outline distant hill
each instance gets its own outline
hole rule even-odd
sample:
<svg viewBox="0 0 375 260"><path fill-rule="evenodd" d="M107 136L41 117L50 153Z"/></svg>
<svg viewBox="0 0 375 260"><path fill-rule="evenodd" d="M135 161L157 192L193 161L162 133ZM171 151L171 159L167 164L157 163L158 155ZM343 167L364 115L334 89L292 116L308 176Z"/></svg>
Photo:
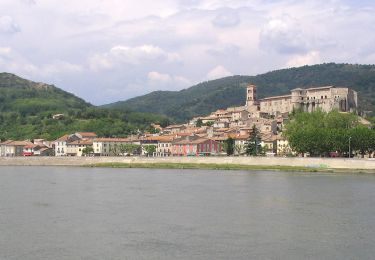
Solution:
<svg viewBox="0 0 375 260"><path fill-rule="evenodd" d="M156 115L152 114L126 111L119 111L100 108L95 107L82 99L70 93L64 91L54 86L30 81L8 73L0 73L0 140L9 139L16 139L20 140L25 139L42 138L53 140L62 135L68 133L72 133L76 131L93 131L102 136L125 136L132 133L149 128L150 124L155 122L167 124L169 121L166 116ZM53 114L65 114L62 118L58 120L53 119Z"/></svg>
<svg viewBox="0 0 375 260"><path fill-rule="evenodd" d="M0 111L5 112L10 111L15 112L19 112L26 115L34 115L43 112L50 112L63 113L72 109L74 110L88 108L92 105L70 93L64 91L52 85L48 85L43 83L38 83L21 78L13 74L7 73L0 73Z"/></svg>
<svg viewBox="0 0 375 260"><path fill-rule="evenodd" d="M325 64L278 70L255 76L233 76L211 81L201 83L190 88L179 91L158 91L142 96L106 105L103 107L144 112L153 112L163 114L181 122L199 115L206 115L218 109L245 104L245 87L249 82L258 86L258 95L260 98L274 95L289 94L291 89L298 87L305 88L313 86L320 86L331 85L349 87L359 92L360 109L375 111L375 65L363 65L341 64L329 63Z"/></svg>

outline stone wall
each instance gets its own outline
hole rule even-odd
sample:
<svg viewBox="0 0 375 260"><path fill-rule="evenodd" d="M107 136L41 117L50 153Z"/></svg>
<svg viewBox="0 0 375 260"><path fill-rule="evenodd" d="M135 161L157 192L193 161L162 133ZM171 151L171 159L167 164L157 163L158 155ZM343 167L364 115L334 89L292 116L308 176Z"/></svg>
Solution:
<svg viewBox="0 0 375 260"><path fill-rule="evenodd" d="M359 169L374 170L375 174L375 159L367 159L321 158L291 158L269 157L175 157L157 158L135 157L15 157L11 158L7 157L2 157L0 160L0 166L79 166L100 163L120 162L123 163L201 163L224 164L262 165L283 166L298 166L316 168L349 169Z"/></svg>

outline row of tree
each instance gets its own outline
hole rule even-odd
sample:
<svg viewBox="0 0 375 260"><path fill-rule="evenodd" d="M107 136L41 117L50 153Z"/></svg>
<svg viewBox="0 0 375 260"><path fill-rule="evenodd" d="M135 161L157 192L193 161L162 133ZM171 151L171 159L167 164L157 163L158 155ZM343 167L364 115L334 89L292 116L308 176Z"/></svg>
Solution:
<svg viewBox="0 0 375 260"><path fill-rule="evenodd" d="M287 124L283 134L288 140L291 148L298 153L308 153L312 156L328 156L334 153L340 156L348 156L349 150L357 152L363 156L368 153L375 152L375 130L360 123L358 116L348 113L341 113L337 111L333 111L326 113L319 110L311 113L301 112L297 112L291 115L290 122Z"/></svg>

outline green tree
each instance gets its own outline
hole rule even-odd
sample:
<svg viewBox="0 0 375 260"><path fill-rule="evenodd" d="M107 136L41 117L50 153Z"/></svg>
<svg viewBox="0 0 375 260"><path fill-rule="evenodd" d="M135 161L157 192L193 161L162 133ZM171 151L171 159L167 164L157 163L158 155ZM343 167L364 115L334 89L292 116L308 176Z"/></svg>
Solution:
<svg viewBox="0 0 375 260"><path fill-rule="evenodd" d="M253 125L252 130L246 143L246 153L247 155L256 156L261 153L261 142L260 135L259 131L255 125Z"/></svg>
<svg viewBox="0 0 375 260"><path fill-rule="evenodd" d="M85 156L89 156L94 154L94 150L92 146L88 146L84 148L83 147L82 154Z"/></svg>
<svg viewBox="0 0 375 260"><path fill-rule="evenodd" d="M147 156L152 156L156 151L156 146L154 145L145 145L144 148L145 152L146 150Z"/></svg>
<svg viewBox="0 0 375 260"><path fill-rule="evenodd" d="M228 156L230 156L234 154L234 150L235 142L233 138L229 137L229 138L225 140L224 145L224 150Z"/></svg>

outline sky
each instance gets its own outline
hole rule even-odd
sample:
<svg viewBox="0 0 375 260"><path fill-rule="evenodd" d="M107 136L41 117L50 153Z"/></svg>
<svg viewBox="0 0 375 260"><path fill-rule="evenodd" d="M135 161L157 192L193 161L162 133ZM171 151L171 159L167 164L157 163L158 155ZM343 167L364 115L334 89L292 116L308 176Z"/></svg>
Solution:
<svg viewBox="0 0 375 260"><path fill-rule="evenodd" d="M124 100L158 90L180 90L201 82L232 75L254 75L278 69L329 62L369 64L375 64L375 1L368 0L226 0L23 0L0 0L0 71L12 73L31 80L51 84L75 94L96 105Z"/></svg>

